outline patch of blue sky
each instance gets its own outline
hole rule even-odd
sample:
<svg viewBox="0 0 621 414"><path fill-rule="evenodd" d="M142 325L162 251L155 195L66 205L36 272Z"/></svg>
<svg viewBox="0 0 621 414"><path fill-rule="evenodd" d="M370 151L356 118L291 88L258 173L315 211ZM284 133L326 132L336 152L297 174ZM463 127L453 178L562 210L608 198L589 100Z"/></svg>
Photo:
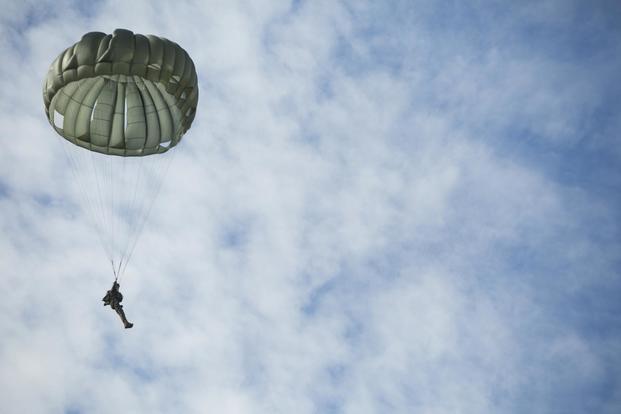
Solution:
<svg viewBox="0 0 621 414"><path fill-rule="evenodd" d="M1 31L6 40L9 42L16 56L22 59L26 58L29 52L28 45L28 38L24 35L29 29L49 20L57 12L53 4L30 4L24 3L26 8L22 13L19 19L14 17L3 27Z"/></svg>
<svg viewBox="0 0 621 414"><path fill-rule="evenodd" d="M231 249L241 249L246 245L253 230L252 221L249 219L240 219L238 220L231 220L222 224L219 229L218 235L219 244L223 247Z"/></svg>
<svg viewBox="0 0 621 414"><path fill-rule="evenodd" d="M474 6L471 2L445 2L442 7L426 7L422 5L404 6L396 10L398 14L397 18L405 23L415 21L428 35L451 41L451 46L457 51L476 52L495 47L516 47L529 54L539 54L548 58L566 60L582 60L602 49L614 46L614 36L618 34L618 22L621 17L621 8L613 2L591 3L558 1L538 2L523 2L510 5L504 3L486 2ZM407 25L398 25L400 30Z"/></svg>
<svg viewBox="0 0 621 414"><path fill-rule="evenodd" d="M129 358L121 351L118 334L123 334L122 327L119 322L117 315L110 311L108 316L114 333L108 334L102 337L105 343L104 352L100 355L98 360L94 367L99 370L110 372L114 371L122 373L137 382L144 385L161 380L163 378L169 378L177 374L160 365L156 364L153 360L147 357L143 358Z"/></svg>
<svg viewBox="0 0 621 414"><path fill-rule="evenodd" d="M381 69L391 71L410 70L414 68L432 78L436 69L452 65L457 57L483 62L486 54L494 50L511 51L512 58L524 55L531 61L539 59L560 63L568 61L580 68L588 69L607 64L619 65L618 56L619 31L610 25L601 26L600 21L612 21L604 9L595 12L597 19L583 20L582 7L592 11L591 5L576 6L577 10L564 11L574 16L570 19L552 16L538 20L518 7L524 16L516 21L509 8L474 8L464 3L451 3L438 8L429 8L433 14L423 19L426 7L410 5L406 2L390 8L378 6L371 7L359 16L362 28L358 28L356 35L366 48L364 54L344 40L338 44L335 61L352 73ZM414 46L432 42L438 46L432 49ZM431 103L428 96L424 95L427 105ZM412 92L423 95L424 91L417 90ZM367 15L371 13L378 18L372 19ZM415 66L407 62L416 62ZM510 25L503 24L508 20Z"/></svg>
<svg viewBox="0 0 621 414"><path fill-rule="evenodd" d="M579 188L614 208L620 206L619 191L621 184L621 173L619 167L619 147L617 143L618 123L616 115L621 107L620 90L612 75L614 71L604 71L610 78L591 82L591 91L596 93L598 101L584 105L580 97L567 105L574 112L566 114L572 128L567 139L550 140L532 124L530 119L520 118L507 118L510 122L500 124L501 128L483 135L485 139L493 137L492 148L499 154L543 173L554 181L568 187ZM609 27L605 30L594 24L585 25L572 19L555 29L561 33L553 33L544 28L540 30L529 30L529 25L524 23L512 43L513 47L518 44L531 54L529 60L539 55L556 61L571 58L572 63L585 77L600 72L602 67L620 67L618 48L619 31ZM558 56L550 51L572 49L572 55ZM582 44L582 37L599 40L592 44ZM450 63L442 58L434 64L440 65ZM459 51L458 44L448 48L454 51ZM475 121L466 126L477 126ZM613 237L620 236L617 229ZM465 49L464 53L476 53ZM572 80L565 76L564 81ZM604 230L600 223L599 230ZM440 36L448 36L443 32ZM563 88L562 82L558 87Z"/></svg>
<svg viewBox="0 0 621 414"><path fill-rule="evenodd" d="M33 196L34 200L39 206L44 207L51 207L54 201L54 198L48 194L44 193L38 193L40 194L36 194Z"/></svg>
<svg viewBox="0 0 621 414"><path fill-rule="evenodd" d="M364 49L357 48L346 39L341 39L336 49L335 56L348 74L354 74L381 69L393 74L403 73L410 69L408 62L421 59L418 53L424 49L418 47L432 39L440 46L428 51L433 55L433 59L424 63L435 65L456 54L471 53L470 41L473 32L479 33L484 28L472 22L482 18L480 9L476 10L457 2L443 3L439 8L406 1L392 2L389 7L386 3L375 3L361 7L351 6L349 9L355 21L354 39L364 45ZM484 37L478 35L477 47L481 48L487 45L480 42Z"/></svg>
<svg viewBox="0 0 621 414"><path fill-rule="evenodd" d="M561 121L572 127L561 136L549 138L539 127L538 121L533 122L527 118L515 119L504 125L495 136L494 150L502 155L526 164L544 173L558 183L571 187L579 187L589 192L619 204L618 192L621 187L621 146L618 142L619 124L617 115L621 109L621 88L609 72L610 78L596 81L588 80L596 94L597 101L593 102L591 97L575 97L575 102L568 102L566 107L569 111ZM610 62L600 60L587 64L581 63L585 76L590 76L606 65L613 65L621 69L621 59ZM573 79L579 83L587 79ZM573 80L565 77L565 81Z"/></svg>
<svg viewBox="0 0 621 414"><path fill-rule="evenodd" d="M621 312L621 305L618 300L618 293L621 289L621 283L617 282L616 284L584 288L565 297L563 302L548 303L550 315L554 319L571 328L596 349L604 349L599 347L603 341L613 340L621 336L621 321L618 316ZM616 358L621 360L621 355Z"/></svg>
<svg viewBox="0 0 621 414"><path fill-rule="evenodd" d="M346 365L342 364L333 364L328 366L326 371L330 380L333 384L340 384L344 380L347 370Z"/></svg>
<svg viewBox="0 0 621 414"><path fill-rule="evenodd" d="M290 12L293 13L294 13L300 9L303 5L303 4L307 2L307 0L291 0L290 5Z"/></svg>
<svg viewBox="0 0 621 414"><path fill-rule="evenodd" d="M159 379L159 375L157 375L156 371L150 368L133 366L131 369L131 373L132 373L134 377L138 379L140 383L144 384L145 383L149 383L155 381Z"/></svg>
<svg viewBox="0 0 621 414"><path fill-rule="evenodd" d="M605 147L593 147L592 143L587 139L572 145L562 145L544 140L538 139L530 133L508 128L506 132L508 138L494 148L499 154L517 160L542 172L555 181L569 187L577 187L610 200L617 198L617 194L621 186L621 169L619 165L619 154L613 149ZM609 140L611 144L613 140L611 135Z"/></svg>
<svg viewBox="0 0 621 414"><path fill-rule="evenodd" d="M119 349L120 345L118 341L118 329L113 332L110 332L103 336L103 340L105 344L104 351L100 360L101 364L96 367L102 369L107 369L112 366L121 369L127 368L130 362L126 357ZM106 307L106 309L110 314L108 315L110 320L116 323L118 321L113 319L118 319L116 314L113 315L114 311L109 311ZM113 328L118 328L120 325L115 324Z"/></svg>
<svg viewBox="0 0 621 414"><path fill-rule="evenodd" d="M394 75L399 74L404 67L404 50L399 50L402 45L402 39L393 39L392 36L397 36L397 33L391 34L387 34L378 27L354 32L354 38L349 38L342 36L338 37L332 55L331 65L334 65L332 72L336 68L351 77L357 77L363 74L378 71L383 71ZM365 45L363 49L357 47L361 44ZM334 76L331 72L327 76ZM358 45L351 42L359 43Z"/></svg>
<svg viewBox="0 0 621 414"><path fill-rule="evenodd" d="M344 395L347 391L346 376L349 367L341 363L327 365L323 370L319 379L324 388L323 392L311 391L314 408L314 412L321 413L342 413L344 409Z"/></svg>
<svg viewBox="0 0 621 414"><path fill-rule="evenodd" d="M343 409L343 401L339 399L335 398L320 398L315 400L314 404L315 408L315 412L320 413L331 414L335 414L344 412Z"/></svg>
<svg viewBox="0 0 621 414"><path fill-rule="evenodd" d="M59 10L72 11L77 15L84 18L91 18L96 16L105 0L69 0L67 1L48 1L33 3L24 3L24 8L19 16L12 15L9 21L9 25L12 30L8 32L13 34L10 41L17 42L25 41L24 33L31 28L48 21L59 14Z"/></svg>
<svg viewBox="0 0 621 414"><path fill-rule="evenodd" d="M25 9L20 14L11 16L9 23L10 28L18 34L21 35L30 28L48 19L54 12L52 5L28 4L24 3Z"/></svg>
<svg viewBox="0 0 621 414"><path fill-rule="evenodd" d="M79 13L82 17L89 18L96 17L101 8L105 4L106 0L71 0L72 5Z"/></svg>
<svg viewBox="0 0 621 414"><path fill-rule="evenodd" d="M599 57L601 51L605 53L618 47L618 38L620 34L618 30L618 23L621 18L621 8L612 4L605 6L603 2L599 4L576 2L570 2L566 9L559 3L560 13L546 16L532 16L530 20L523 20L521 25L516 27L517 31L514 37L518 44L528 53L534 53L547 58L563 61L583 61Z"/></svg>
<svg viewBox="0 0 621 414"><path fill-rule="evenodd" d="M552 325L578 333L585 341L596 343L603 338L610 338L617 337L621 332L621 323L615 316L621 314L621 306L618 302L618 293L621 288L619 281L613 282L596 282L582 286L578 289L569 288L570 280L564 280L563 275L557 275L560 283L556 284L551 281L541 284L540 290L532 295L533 302L539 310L545 312L546 318ZM548 279L554 279L548 275ZM547 275L538 275L542 277Z"/></svg>
<svg viewBox="0 0 621 414"><path fill-rule="evenodd" d="M549 360L543 360L537 355L539 349L531 349L532 360L526 362L522 369L530 374L531 381L511 391L509 411L513 413L534 412L549 412L578 414L588 412L609 412L611 403L615 397L615 388L618 384L613 377L598 375L594 377L585 374L579 367L575 366L570 355L560 358L553 358Z"/></svg>
<svg viewBox="0 0 621 414"><path fill-rule="evenodd" d="M601 312L608 313L621 312L621 305L615 298L621 289L621 279L610 277L618 271L618 261L608 252L601 252L596 246L603 246L599 243L594 243L577 257L572 256L571 250L575 248L574 243L568 243L564 240L576 240L576 235L560 233L535 245L497 242L485 256L471 258L471 267L476 270L476 274L471 275L482 288L507 288L513 286L517 295L520 289L527 288L537 304L545 308L548 313L569 320L570 313L565 313L566 308L578 311L576 323L584 326L591 324L606 326L604 322L600 320ZM475 261L483 261L491 259L487 266ZM579 244L588 245L589 241L583 240Z"/></svg>
<svg viewBox="0 0 621 414"><path fill-rule="evenodd" d="M305 315L311 317L316 314L323 301L329 296L334 289L337 283L337 279L330 279L316 288L311 291L307 298L306 302L302 305L301 310Z"/></svg>

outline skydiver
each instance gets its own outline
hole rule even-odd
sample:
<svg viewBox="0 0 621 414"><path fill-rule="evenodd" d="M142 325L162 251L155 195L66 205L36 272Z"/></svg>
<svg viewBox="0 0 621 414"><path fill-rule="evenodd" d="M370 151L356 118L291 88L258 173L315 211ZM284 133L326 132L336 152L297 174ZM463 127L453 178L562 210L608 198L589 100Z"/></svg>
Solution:
<svg viewBox="0 0 621 414"><path fill-rule="evenodd" d="M114 281L112 289L108 290L106 294L102 300L104 302L104 306L110 305L113 310L115 310L121 319L126 329L134 327L132 322L131 324L127 319L123 310L123 306L119 303L123 301L123 296L119 290L120 285L115 281Z"/></svg>

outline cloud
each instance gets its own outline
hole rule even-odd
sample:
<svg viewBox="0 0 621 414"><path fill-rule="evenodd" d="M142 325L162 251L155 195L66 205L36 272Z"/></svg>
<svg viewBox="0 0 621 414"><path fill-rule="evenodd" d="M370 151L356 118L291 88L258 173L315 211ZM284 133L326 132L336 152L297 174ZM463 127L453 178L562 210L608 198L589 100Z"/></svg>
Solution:
<svg viewBox="0 0 621 414"><path fill-rule="evenodd" d="M0 397L8 412L299 412L344 413L389 412L616 412L619 408L619 312L618 121L619 32L611 22L620 13L613 3L589 8L575 2L550 1L505 8L486 1L473 5L438 5L433 2L396 2L393 7L371 2L107 2L92 5L14 2L2 11L0 49L7 62L0 69L0 135L4 144L0 164L0 287L5 294L0 310ZM128 332L100 301L112 278L57 138L44 119L40 82L55 55L89 30L111 31L118 27L165 36L184 46L196 63L201 88L196 121L178 148L160 195L122 282L125 310L136 327Z"/></svg>

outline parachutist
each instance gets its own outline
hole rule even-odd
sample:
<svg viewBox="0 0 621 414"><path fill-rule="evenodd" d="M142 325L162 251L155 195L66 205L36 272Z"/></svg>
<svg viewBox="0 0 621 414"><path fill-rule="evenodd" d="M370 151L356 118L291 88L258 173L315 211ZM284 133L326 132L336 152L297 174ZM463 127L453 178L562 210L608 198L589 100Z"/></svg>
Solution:
<svg viewBox="0 0 621 414"><path fill-rule="evenodd" d="M130 323L127 319L123 310L123 306L119 303L123 301L123 296L119 290L120 285L115 281L113 284L112 289L108 290L106 294L102 300L104 302L104 306L110 305L113 310L115 310L121 319L126 329L133 327L133 323Z"/></svg>
<svg viewBox="0 0 621 414"><path fill-rule="evenodd" d="M125 29L115 29L113 33L91 32L84 34L81 39L61 52L49 67L42 90L46 117L51 126L63 139L64 152L82 194L82 202L96 223L95 229L114 271L115 283L102 300L118 314L127 329L134 325L128 322L121 304L122 298L117 281L130 260L172 159L161 155L177 146L195 118L199 94L198 77L194 63L188 53L176 43L163 37L137 34Z"/></svg>

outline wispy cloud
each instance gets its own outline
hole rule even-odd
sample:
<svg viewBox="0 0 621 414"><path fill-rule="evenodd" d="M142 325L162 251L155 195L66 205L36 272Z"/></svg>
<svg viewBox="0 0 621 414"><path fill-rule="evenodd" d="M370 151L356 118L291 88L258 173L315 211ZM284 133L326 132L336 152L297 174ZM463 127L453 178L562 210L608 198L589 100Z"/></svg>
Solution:
<svg viewBox="0 0 621 414"><path fill-rule="evenodd" d="M423 1L382 4L375 2L104 2L93 4L11 2L0 15L0 89L0 136L4 145L0 157L0 287L5 294L0 309L0 397L7 412L162 412L285 413L616 412L620 409L619 230L619 74L621 67L619 9L612 1L594 5L563 1L525 2L511 7L491 2L463 5ZM196 64L201 89L197 118L182 143L122 285L128 317L137 324L131 332L122 330L115 315L99 303L113 277L85 214L57 137L46 121L40 96L42 78L55 55L89 30L111 31L118 27L169 37L187 50Z"/></svg>

